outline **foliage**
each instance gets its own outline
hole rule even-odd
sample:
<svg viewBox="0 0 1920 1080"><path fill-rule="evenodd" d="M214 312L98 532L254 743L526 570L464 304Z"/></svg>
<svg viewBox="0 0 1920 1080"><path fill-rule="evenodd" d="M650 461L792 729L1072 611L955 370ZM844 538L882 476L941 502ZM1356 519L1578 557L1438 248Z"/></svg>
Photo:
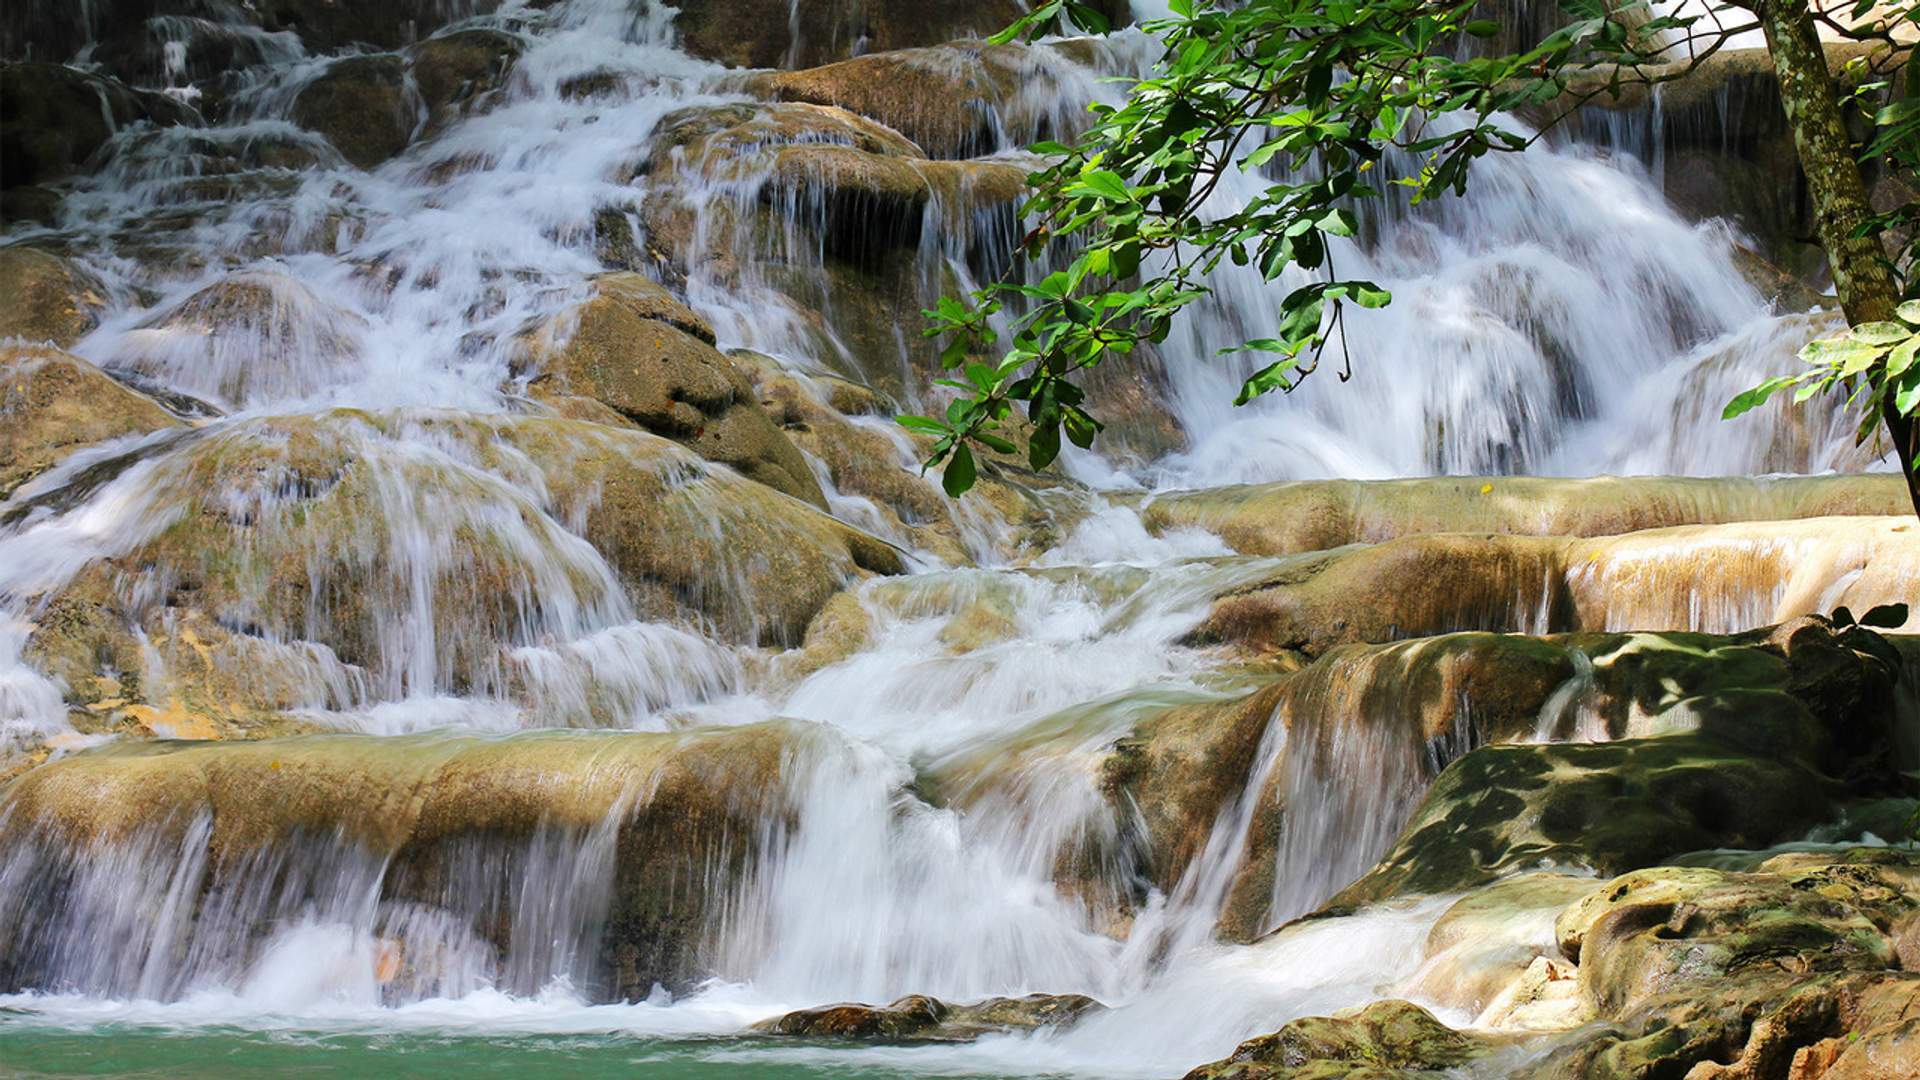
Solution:
<svg viewBox="0 0 1920 1080"><path fill-rule="evenodd" d="M1910 200L1876 215L1860 232L1888 240L1889 259L1903 298L1895 321L1867 323L1810 343L1799 355L1809 367L1797 373L1774 377L1734 397L1722 414L1729 420L1762 404L1779 391L1793 387L1796 404L1826 392L1843 392L1862 419L1858 437L1864 442L1875 433L1886 404L1903 417L1920 417L1920 366L1914 363L1920 347L1920 279L1912 273L1920 231L1920 201ZM1920 66L1908 58L1898 78L1877 77L1867 56L1849 60L1850 102L1870 127L1871 135L1860 153L1863 166L1908 179L1920 175ZM1856 0L1848 21L1827 20L1830 29L1857 39L1893 43L1895 28L1920 28L1920 0L1888 5L1877 0Z"/></svg>
<svg viewBox="0 0 1920 1080"><path fill-rule="evenodd" d="M1638 44L1690 20L1623 15L1616 0L1563 0L1571 23L1536 46L1507 55L1473 56L1472 41L1497 35L1499 24L1477 18L1471 0L1252 0L1234 5L1172 0L1172 17L1144 25L1166 48L1155 74L1133 84L1122 106L1094 105L1094 123L1074 145L1040 144L1056 163L1030 177L1035 193L1025 210L1034 224L1021 249L1029 263L1065 265L1035 280L1002 279L965 301L942 298L927 334L948 337L940 357L958 394L941 417L902 416L902 425L936 437L929 463L946 462L945 487L954 495L970 487L978 471L972 446L1017 454L1015 404L1024 405L1028 462L1038 469L1054 461L1065 439L1086 448L1101 428L1078 380L1088 368L1164 341L1171 320L1208 293L1207 275L1224 260L1257 267L1268 281L1294 279L1278 306L1278 332L1222 351L1256 350L1272 357L1238 392L1239 404L1275 390L1291 391L1318 368L1348 304L1377 308L1392 299L1379 285L1342 277L1335 264L1340 242L1360 229L1359 207L1393 196L1420 202L1465 191L1472 163L1490 153L1522 150L1539 135L1511 130L1501 114L1567 105L1569 69L1608 62L1613 76L1588 95L1614 90L1655 58ZM1106 19L1087 3L1047 0L1000 36L1000 40L1069 27L1103 32ZM1258 175L1267 187L1240 207L1209 202L1230 169ZM1389 159L1416 163L1381 179Z"/></svg>

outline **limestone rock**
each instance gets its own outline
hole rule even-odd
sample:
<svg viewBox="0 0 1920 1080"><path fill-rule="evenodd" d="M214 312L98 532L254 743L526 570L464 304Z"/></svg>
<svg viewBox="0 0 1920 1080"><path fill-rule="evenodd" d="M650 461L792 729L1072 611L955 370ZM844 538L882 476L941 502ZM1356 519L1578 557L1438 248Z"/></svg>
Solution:
<svg viewBox="0 0 1920 1080"><path fill-rule="evenodd" d="M525 337L530 392L538 399L559 403L569 397L590 399L617 415L617 420L674 440L710 460L730 465L756 481L824 509L826 501L805 459L762 409L747 378L710 344L712 333L697 316L655 286L631 274L599 279L591 299Z"/></svg>
<svg viewBox="0 0 1920 1080"><path fill-rule="evenodd" d="M142 122L165 125L199 123L193 110L164 95L130 89L119 81L55 63L0 62L0 188L8 189L56 180L84 169L117 130Z"/></svg>
<svg viewBox="0 0 1920 1080"><path fill-rule="evenodd" d="M864 52L930 45L971 36L989 36L1015 21L1025 10L1012 0L931 0L927 2L879 0L859 6L811 5L790 9L784 0L731 0L685 6L675 20L685 47L695 55L743 67L780 67L809 66Z"/></svg>
<svg viewBox="0 0 1920 1080"><path fill-rule="evenodd" d="M83 447L111 439L182 426L180 421L151 399L120 385L85 360L47 347L0 345L0 502L28 480Z"/></svg>
<svg viewBox="0 0 1920 1080"><path fill-rule="evenodd" d="M374 168L405 150L420 122L419 102L408 93L404 60L394 55L349 57L334 62L319 76L301 90L293 103L292 118L298 125L326 136L348 162L362 169Z"/></svg>
<svg viewBox="0 0 1920 1080"><path fill-rule="evenodd" d="M60 348L69 347L98 324L98 313L105 305L102 286L86 273L59 256L33 248L11 245L0 248L0 294L7 298L0 310L0 338L19 338L31 343L48 342Z"/></svg>
<svg viewBox="0 0 1920 1080"><path fill-rule="evenodd" d="M440 129L457 117L485 107L489 97L505 85L511 69L522 51L521 39L498 30L468 29L432 38L408 49L409 70L429 115L429 129Z"/></svg>
<svg viewBox="0 0 1920 1080"><path fill-rule="evenodd" d="M1424 1009L1407 1001L1387 1000L1329 1017L1308 1017L1292 1021L1274 1033L1244 1042L1226 1059L1197 1068L1187 1074L1186 1080L1386 1080L1416 1072L1458 1068L1491 1049L1484 1039L1448 1028Z"/></svg>
<svg viewBox="0 0 1920 1080"><path fill-rule="evenodd" d="M883 1006L848 1003L792 1012L755 1025L753 1031L774 1035L838 1038L874 1042L971 1040L985 1034L1064 1027L1104 1007L1085 995L1033 994L1018 998L998 997L960 1006L922 995L910 995Z"/></svg>

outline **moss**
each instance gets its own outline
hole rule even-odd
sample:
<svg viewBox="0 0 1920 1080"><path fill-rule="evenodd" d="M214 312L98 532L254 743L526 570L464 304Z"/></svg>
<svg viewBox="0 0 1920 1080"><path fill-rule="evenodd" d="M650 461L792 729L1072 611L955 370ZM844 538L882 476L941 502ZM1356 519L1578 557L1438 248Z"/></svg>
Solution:
<svg viewBox="0 0 1920 1080"><path fill-rule="evenodd" d="M111 439L182 426L182 422L148 397L120 385L85 360L50 348L0 345L0 501L35 476L81 448Z"/></svg>
<svg viewBox="0 0 1920 1080"><path fill-rule="evenodd" d="M1436 1071L1460 1067L1493 1049L1489 1040L1448 1028L1424 1009L1407 1001L1387 1000L1329 1017L1307 1017L1292 1021L1274 1033L1243 1042L1228 1058L1188 1072L1186 1080L1310 1080L1399 1076L1405 1071Z"/></svg>
<svg viewBox="0 0 1920 1080"><path fill-rule="evenodd" d="M407 93L405 64L398 55L349 57L334 62L317 78L305 86L294 100L291 115L296 124L325 136L347 161L363 169L372 169L403 151L411 140L419 121L417 104Z"/></svg>
<svg viewBox="0 0 1920 1080"><path fill-rule="evenodd" d="M8 298L0 306L0 338L20 338L32 343L45 342L66 349L96 326L100 312L105 306L104 288L92 277L56 255L33 248L11 245L0 247L0 294Z"/></svg>

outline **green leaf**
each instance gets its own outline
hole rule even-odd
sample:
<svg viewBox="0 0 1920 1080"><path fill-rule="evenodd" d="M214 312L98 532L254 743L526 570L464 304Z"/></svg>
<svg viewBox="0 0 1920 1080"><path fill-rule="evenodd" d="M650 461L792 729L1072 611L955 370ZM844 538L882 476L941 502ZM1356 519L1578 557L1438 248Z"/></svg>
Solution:
<svg viewBox="0 0 1920 1080"><path fill-rule="evenodd" d="M910 415L901 415L896 417L896 423L909 430L930 434L944 433L947 429L945 425L938 421L926 416Z"/></svg>
<svg viewBox="0 0 1920 1080"><path fill-rule="evenodd" d="M1886 629L1897 629L1907 622L1909 615L1909 606L1905 603L1891 603L1874 607L1859 618L1859 625Z"/></svg>
<svg viewBox="0 0 1920 1080"><path fill-rule="evenodd" d="M1481 38L1490 38L1495 36L1501 31L1501 24L1493 20L1474 20L1466 23L1462 28L1469 35Z"/></svg>
<svg viewBox="0 0 1920 1080"><path fill-rule="evenodd" d="M977 478L977 471L973 455L969 447L963 444L956 446L943 474L943 488L949 496L957 498L973 486Z"/></svg>
<svg viewBox="0 0 1920 1080"><path fill-rule="evenodd" d="M1920 325L1920 300L1911 300L1900 304L1896 311L1897 317L1906 323Z"/></svg>
<svg viewBox="0 0 1920 1080"><path fill-rule="evenodd" d="M1730 420L1762 405L1777 391L1796 382L1800 376L1779 376L1767 380L1757 386L1742 392L1732 399L1723 410L1722 420Z"/></svg>
<svg viewBox="0 0 1920 1080"><path fill-rule="evenodd" d="M1129 190L1124 180L1116 173L1109 170L1095 169L1082 174L1079 179L1069 190L1076 193L1083 192L1095 195L1113 201L1125 201L1129 199Z"/></svg>
<svg viewBox="0 0 1920 1080"><path fill-rule="evenodd" d="M1887 377L1896 378L1912 367L1917 353L1920 353L1920 334L1910 337L1892 349L1887 358Z"/></svg>
<svg viewBox="0 0 1920 1080"><path fill-rule="evenodd" d="M1852 328L1850 335L1853 341L1876 345L1889 345L1905 340L1914 332L1908 327L1899 323L1882 321L1866 323Z"/></svg>

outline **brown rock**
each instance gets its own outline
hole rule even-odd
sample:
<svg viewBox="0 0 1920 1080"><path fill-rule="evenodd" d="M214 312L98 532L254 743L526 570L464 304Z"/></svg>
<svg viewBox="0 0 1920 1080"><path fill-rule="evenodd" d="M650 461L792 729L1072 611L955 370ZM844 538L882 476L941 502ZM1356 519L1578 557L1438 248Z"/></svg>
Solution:
<svg viewBox="0 0 1920 1080"><path fill-rule="evenodd" d="M363 169L372 169L405 150L420 120L418 102L407 94L405 64L398 55L348 57L331 63L324 72L300 91L293 104L292 119L301 126L324 135L349 163Z"/></svg>
<svg viewBox="0 0 1920 1080"><path fill-rule="evenodd" d="M181 426L181 422L149 398L119 384L83 359L46 347L0 346L0 501L25 482L80 448L110 439Z"/></svg>
<svg viewBox="0 0 1920 1080"><path fill-rule="evenodd" d="M105 306L104 289L92 277L57 255L18 245L0 247L0 295L7 298L0 308L0 338L20 338L30 342L48 342L66 349L98 324L98 312Z"/></svg>

